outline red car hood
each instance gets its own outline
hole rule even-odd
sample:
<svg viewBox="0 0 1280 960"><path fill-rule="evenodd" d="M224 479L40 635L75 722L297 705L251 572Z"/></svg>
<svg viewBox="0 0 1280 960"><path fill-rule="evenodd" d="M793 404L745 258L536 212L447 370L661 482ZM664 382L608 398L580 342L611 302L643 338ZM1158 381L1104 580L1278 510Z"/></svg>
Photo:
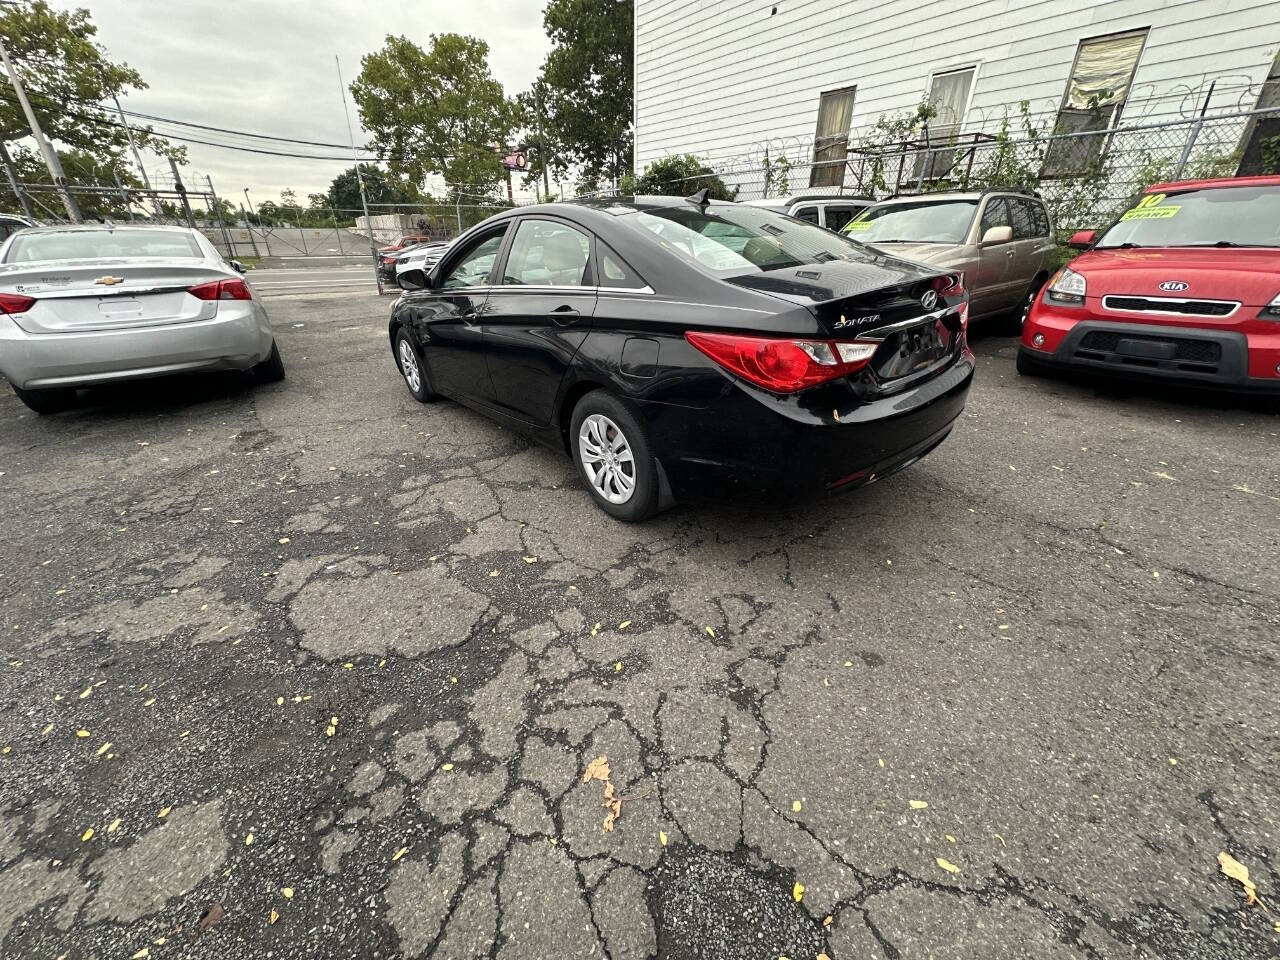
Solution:
<svg viewBox="0 0 1280 960"><path fill-rule="evenodd" d="M1177 297L1191 299L1237 300L1248 306L1261 307L1271 302L1280 292L1280 248L1186 248L1140 249L1087 251L1069 263L1068 267L1086 277L1088 297L1093 298L1112 294ZM1161 290L1159 284L1177 280L1188 285L1183 291Z"/></svg>

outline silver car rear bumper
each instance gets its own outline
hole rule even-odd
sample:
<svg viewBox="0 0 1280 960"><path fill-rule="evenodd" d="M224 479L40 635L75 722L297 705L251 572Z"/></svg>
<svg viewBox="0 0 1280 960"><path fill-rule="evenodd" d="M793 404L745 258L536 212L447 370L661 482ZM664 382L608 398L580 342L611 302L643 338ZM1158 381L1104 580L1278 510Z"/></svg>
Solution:
<svg viewBox="0 0 1280 960"><path fill-rule="evenodd" d="M270 353L273 337L266 312L257 301L219 301L217 315L211 319L160 326L61 333L29 334L19 328L10 316L0 314L0 373L21 389L86 386L99 383L198 371L247 370L266 359Z"/></svg>

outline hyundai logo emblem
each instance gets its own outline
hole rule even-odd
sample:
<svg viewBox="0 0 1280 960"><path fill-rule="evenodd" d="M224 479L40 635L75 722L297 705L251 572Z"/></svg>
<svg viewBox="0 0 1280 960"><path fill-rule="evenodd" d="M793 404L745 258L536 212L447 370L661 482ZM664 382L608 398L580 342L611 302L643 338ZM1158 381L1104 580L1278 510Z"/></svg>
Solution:
<svg viewBox="0 0 1280 960"><path fill-rule="evenodd" d="M938 297L936 292L932 290L927 290L921 298L922 307L927 311L931 311L936 305Z"/></svg>
<svg viewBox="0 0 1280 960"><path fill-rule="evenodd" d="M1158 285L1161 291L1170 292L1181 292L1188 289L1189 284L1182 281L1171 280L1163 282Z"/></svg>

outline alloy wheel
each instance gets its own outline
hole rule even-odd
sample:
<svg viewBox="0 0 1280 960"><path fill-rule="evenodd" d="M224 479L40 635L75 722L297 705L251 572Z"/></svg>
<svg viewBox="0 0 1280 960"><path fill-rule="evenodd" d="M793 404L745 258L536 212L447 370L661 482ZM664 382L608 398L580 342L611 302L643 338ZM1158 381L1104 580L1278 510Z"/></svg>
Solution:
<svg viewBox="0 0 1280 960"><path fill-rule="evenodd" d="M584 419L579 430L579 456L588 480L597 493L612 504L623 504L630 500L636 489L636 465L630 443L615 422L603 414L591 414Z"/></svg>
<svg viewBox="0 0 1280 960"><path fill-rule="evenodd" d="M398 350L402 373L408 386L415 394L420 391L422 383L422 377L414 350L407 339L401 338Z"/></svg>

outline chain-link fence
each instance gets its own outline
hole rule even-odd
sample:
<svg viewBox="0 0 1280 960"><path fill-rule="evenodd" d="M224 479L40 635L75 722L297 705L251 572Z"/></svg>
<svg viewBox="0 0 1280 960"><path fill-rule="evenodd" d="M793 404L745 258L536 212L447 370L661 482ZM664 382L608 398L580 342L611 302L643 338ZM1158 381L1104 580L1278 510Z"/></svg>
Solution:
<svg viewBox="0 0 1280 960"><path fill-rule="evenodd" d="M739 200L788 197L845 195L874 198L942 191L961 191L1003 187L1038 191L1049 206L1061 238L1075 230L1101 227L1122 211L1138 191L1154 182L1280 172L1280 107L1135 123L1057 134L1053 118L1030 114L1025 104L986 131L930 131L926 121L911 126L881 121L876 127L851 133L841 159L813 161L812 145L801 141L762 143L729 161L704 161L703 173L662 181L666 193L692 193L704 186Z"/></svg>

